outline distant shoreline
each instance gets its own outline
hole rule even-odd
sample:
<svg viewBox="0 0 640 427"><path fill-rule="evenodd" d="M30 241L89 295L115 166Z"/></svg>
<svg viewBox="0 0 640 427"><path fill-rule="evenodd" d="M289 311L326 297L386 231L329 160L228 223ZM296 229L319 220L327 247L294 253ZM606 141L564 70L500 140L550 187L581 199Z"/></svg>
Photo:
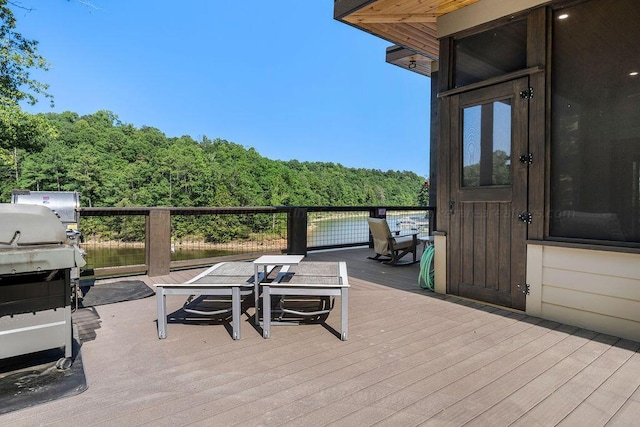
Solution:
<svg viewBox="0 0 640 427"><path fill-rule="evenodd" d="M274 238L272 239L240 241L234 241L222 243L215 243L200 241L189 241L171 242L172 249L176 250L187 249L191 250L196 249L207 249L214 250L219 249L221 250L236 249L243 246L250 247L260 246L258 247L266 247L272 249L287 248L287 240L283 238ZM114 240L104 241L86 240L81 247L92 248L107 248L111 247L126 248L145 248L145 242L127 242Z"/></svg>

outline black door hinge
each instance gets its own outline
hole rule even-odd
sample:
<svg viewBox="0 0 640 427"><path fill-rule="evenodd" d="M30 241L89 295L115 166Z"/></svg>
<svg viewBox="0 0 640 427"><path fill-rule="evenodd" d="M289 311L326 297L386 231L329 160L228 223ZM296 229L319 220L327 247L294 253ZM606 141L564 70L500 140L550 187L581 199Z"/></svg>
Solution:
<svg viewBox="0 0 640 427"><path fill-rule="evenodd" d="M530 285L528 284L517 284L517 286L520 290L520 291L526 295L530 295Z"/></svg>
<svg viewBox="0 0 640 427"><path fill-rule="evenodd" d="M520 156L519 157L519 161L524 164L531 165L533 162L533 154L531 153L527 153Z"/></svg>
<svg viewBox="0 0 640 427"><path fill-rule="evenodd" d="M520 98L525 99L532 99L534 95L534 89L531 87L527 88L529 89L524 90L519 93Z"/></svg>
<svg viewBox="0 0 640 427"><path fill-rule="evenodd" d="M529 212L525 212L520 214L519 213L518 218L519 220L524 223L531 224L532 222L532 214Z"/></svg>

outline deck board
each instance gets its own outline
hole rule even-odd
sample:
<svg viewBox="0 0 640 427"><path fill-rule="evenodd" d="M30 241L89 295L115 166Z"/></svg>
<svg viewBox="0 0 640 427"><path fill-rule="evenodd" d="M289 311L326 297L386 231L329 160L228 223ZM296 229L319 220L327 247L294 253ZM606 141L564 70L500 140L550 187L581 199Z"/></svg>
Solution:
<svg viewBox="0 0 640 427"><path fill-rule="evenodd" d="M564 419L588 397L591 391L596 389L614 373L616 368L622 365L630 358L631 354L627 349L614 346L607 343L601 343L603 351L593 361L589 363L567 382L554 390L543 400L519 419L514 425L527 426L538 424L547 425L556 425ZM636 352L638 348L636 344L635 348Z"/></svg>
<svg viewBox="0 0 640 427"><path fill-rule="evenodd" d="M417 285L418 265L393 267L365 259L370 250L357 249L309 254L309 260L347 261L351 288L349 298L349 340L343 343L336 335L340 328L340 310L334 310L328 318L327 325L273 326L272 339L264 340L247 316L243 316L241 341L231 339L229 326L221 323L201 324L168 323L166 340L157 339L155 298L149 298L97 307L92 311L77 312L73 319L84 326L83 359L89 387L83 394L0 416L1 426L61 425L242 425L246 426L403 425L557 425L632 425L640 416L640 344L528 316L521 313L423 290ZM204 269L176 271L165 277L136 276L148 284L186 281ZM168 313L180 308L185 298L168 296Z"/></svg>
<svg viewBox="0 0 640 427"><path fill-rule="evenodd" d="M615 371L604 383L597 388L585 399L563 420L562 425L603 425L616 418L621 422L612 423L612 425L635 425L640 415L637 408L638 394L638 389L640 385L636 384L640 370L640 354L637 349L637 342L629 346L627 341L621 347L626 349L625 356L629 353L629 358L623 363L612 367ZM626 423L621 420L633 418L632 422ZM632 402L634 394L636 402L634 409Z"/></svg>

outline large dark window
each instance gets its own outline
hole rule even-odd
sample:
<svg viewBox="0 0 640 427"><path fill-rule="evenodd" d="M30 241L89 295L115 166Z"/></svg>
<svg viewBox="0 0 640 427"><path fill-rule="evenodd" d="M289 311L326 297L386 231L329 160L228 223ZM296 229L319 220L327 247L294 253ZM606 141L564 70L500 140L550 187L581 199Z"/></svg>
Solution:
<svg viewBox="0 0 640 427"><path fill-rule="evenodd" d="M552 74L551 199L550 235L559 237L640 243L640 73L640 43L638 37L638 26L640 22L640 0L593 0L553 11Z"/></svg>
<svg viewBox="0 0 640 427"><path fill-rule="evenodd" d="M513 22L476 34L454 40L454 72L455 88L478 82L526 68L527 19L520 19Z"/></svg>

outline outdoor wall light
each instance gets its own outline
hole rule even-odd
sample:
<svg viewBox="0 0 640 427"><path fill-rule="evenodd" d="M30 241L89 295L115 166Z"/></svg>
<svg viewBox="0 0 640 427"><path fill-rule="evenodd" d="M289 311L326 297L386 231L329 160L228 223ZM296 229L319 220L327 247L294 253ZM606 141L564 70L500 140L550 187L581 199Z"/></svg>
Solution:
<svg viewBox="0 0 640 427"><path fill-rule="evenodd" d="M570 15L565 13L558 16L559 21L560 20L563 20L568 18L569 16Z"/></svg>
<svg viewBox="0 0 640 427"><path fill-rule="evenodd" d="M637 71L632 71L634 72L630 72L629 75L630 76L638 76L639 72Z"/></svg>

